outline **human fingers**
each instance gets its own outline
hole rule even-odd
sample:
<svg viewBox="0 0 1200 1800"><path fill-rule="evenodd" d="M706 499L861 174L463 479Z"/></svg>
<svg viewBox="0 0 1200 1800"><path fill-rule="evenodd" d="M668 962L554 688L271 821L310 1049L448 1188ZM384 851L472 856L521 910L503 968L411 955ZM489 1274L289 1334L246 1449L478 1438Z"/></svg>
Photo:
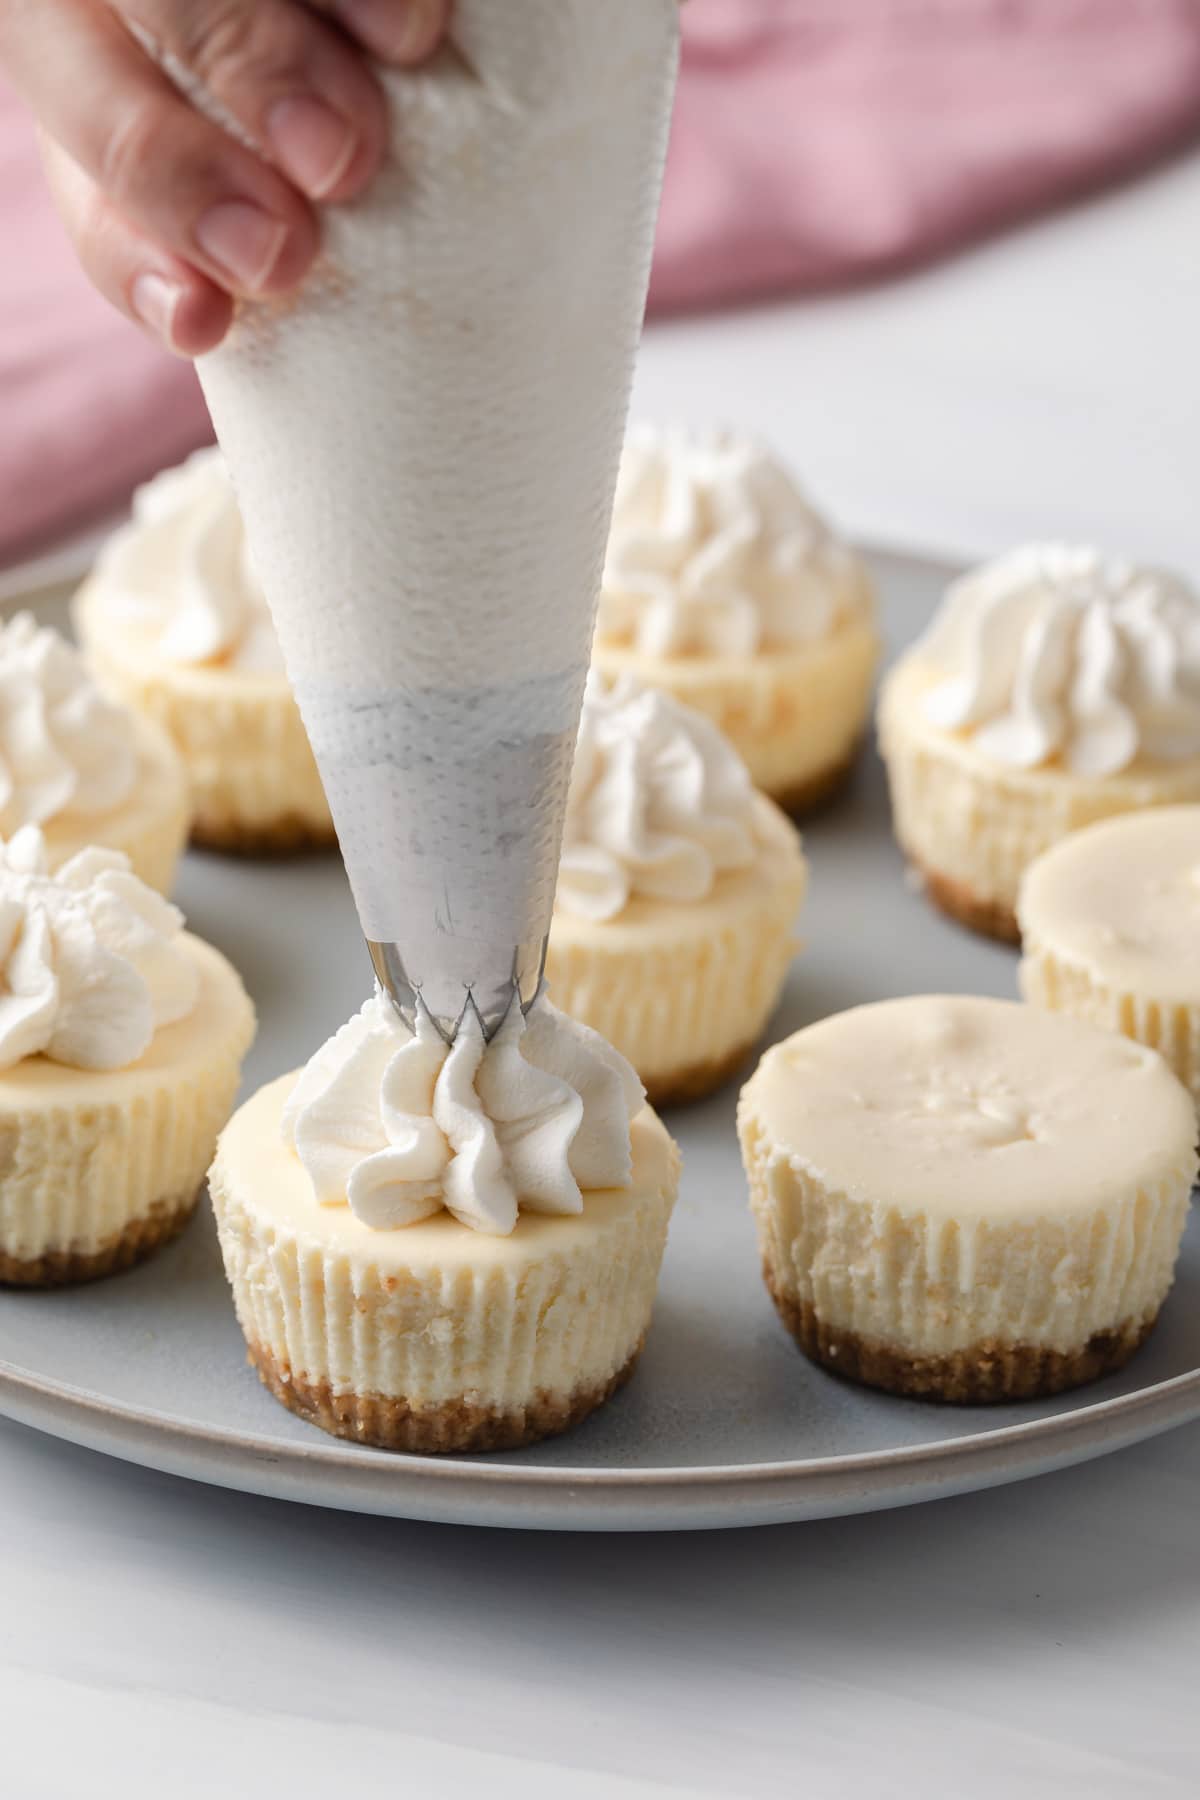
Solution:
<svg viewBox="0 0 1200 1800"><path fill-rule="evenodd" d="M233 302L228 293L192 266L170 254L135 230L112 206L91 179L54 143L43 137L42 152L51 191L82 265L94 285L113 305L176 354L193 357L212 349L223 339L233 316Z"/></svg>

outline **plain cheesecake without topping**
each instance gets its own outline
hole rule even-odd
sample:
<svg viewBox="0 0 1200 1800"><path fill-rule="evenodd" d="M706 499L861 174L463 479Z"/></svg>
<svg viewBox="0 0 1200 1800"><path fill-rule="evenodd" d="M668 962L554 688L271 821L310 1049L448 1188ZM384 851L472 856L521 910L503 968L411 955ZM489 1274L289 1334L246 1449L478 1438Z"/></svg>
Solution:
<svg viewBox="0 0 1200 1800"><path fill-rule="evenodd" d="M1014 1398L1064 1389L1121 1365L1149 1332L1170 1286L1195 1172L1195 1113L1191 1098L1157 1054L1089 1024L1006 1002L962 997L907 998L859 1008L812 1025L769 1051L741 1096L739 1129L767 1284L782 1317L806 1353L837 1372L895 1391L961 1401Z"/></svg>

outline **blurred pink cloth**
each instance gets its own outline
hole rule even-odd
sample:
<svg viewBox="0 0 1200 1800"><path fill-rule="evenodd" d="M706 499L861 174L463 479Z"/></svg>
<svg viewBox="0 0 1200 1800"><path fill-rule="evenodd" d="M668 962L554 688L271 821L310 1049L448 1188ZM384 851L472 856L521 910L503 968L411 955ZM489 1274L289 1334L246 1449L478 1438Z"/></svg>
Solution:
<svg viewBox="0 0 1200 1800"><path fill-rule="evenodd" d="M212 434L192 366L159 350L93 291L79 268L45 190L29 117L0 80L0 566L114 511L145 476L178 459Z"/></svg>
<svg viewBox="0 0 1200 1800"><path fill-rule="evenodd" d="M651 308L663 311L846 283L910 264L1131 171L1200 132L1200 7L1195 0L686 0L685 53L651 295ZM193 371L157 350L94 295L76 268L39 179L29 120L0 83L0 565L122 504L134 484L210 435Z"/></svg>
<svg viewBox="0 0 1200 1800"><path fill-rule="evenodd" d="M1134 170L1200 132L1200 7L1195 0L689 0L684 8L685 49L651 295L652 309L669 310L846 283L912 264Z"/></svg>

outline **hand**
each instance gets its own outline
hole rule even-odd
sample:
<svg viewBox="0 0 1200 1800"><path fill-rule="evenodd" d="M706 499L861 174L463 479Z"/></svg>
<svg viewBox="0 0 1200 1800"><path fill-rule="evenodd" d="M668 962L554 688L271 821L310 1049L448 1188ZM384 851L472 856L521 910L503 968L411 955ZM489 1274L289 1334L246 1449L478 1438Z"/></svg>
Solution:
<svg viewBox="0 0 1200 1800"><path fill-rule="evenodd" d="M39 120L50 186L86 273L107 299L179 354L195 356L219 344L229 326L236 295L278 295L297 287L316 255L320 233L313 205L348 200L366 187L386 151L387 117L385 97L368 58L403 67L422 61L433 51L445 30L449 0L0 0L0 60ZM158 67L130 29L140 29L235 120L258 149L250 150L199 112Z"/></svg>

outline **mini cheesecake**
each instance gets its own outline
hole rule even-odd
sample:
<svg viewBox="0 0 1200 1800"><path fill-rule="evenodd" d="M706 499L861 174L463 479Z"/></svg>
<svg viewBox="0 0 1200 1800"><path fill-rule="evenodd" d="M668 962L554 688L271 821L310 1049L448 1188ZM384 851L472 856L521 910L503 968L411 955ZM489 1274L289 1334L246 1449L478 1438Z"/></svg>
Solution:
<svg viewBox="0 0 1200 1800"><path fill-rule="evenodd" d="M763 446L734 433L639 427L630 434L622 460L596 628L593 667L606 681L629 679L661 690L710 719L740 754L755 785L789 812L807 810L825 799L849 774L866 724L880 649L872 584L865 565L811 505L784 465Z"/></svg>
<svg viewBox="0 0 1200 1800"><path fill-rule="evenodd" d="M558 886L545 968L555 1003L599 1033L633 1066L655 1106L699 1098L721 1083L747 1058L774 1008L796 950L795 921L807 888L807 865L795 827L772 801L755 791L745 764L708 719L659 692L625 681L608 690L594 672L588 682L568 802Z"/></svg>
<svg viewBox="0 0 1200 1800"><path fill-rule="evenodd" d="M904 654L882 683L878 715L880 748L888 773L896 837L934 905L975 930L1006 941L1018 941L1017 899L1022 877L1035 860L1070 833L1119 814L1200 799L1200 595L1169 572L1117 562L1085 546L1034 543L971 571L952 584L928 632Z"/></svg>
<svg viewBox="0 0 1200 1800"><path fill-rule="evenodd" d="M128 1067L109 1070L79 1070L36 1055L0 1073L0 1136L7 1148L5 1173L0 1176L0 1282L24 1287L74 1284L109 1275L140 1261L178 1234L195 1210L220 1129L231 1111L244 1055L254 1034L254 1013L237 973L218 951L185 933L178 946L197 971L198 987L195 1008L183 1019L158 1030L146 1052Z"/></svg>
<svg viewBox="0 0 1200 1800"><path fill-rule="evenodd" d="M110 538L74 603L75 630L104 688L166 733L183 761L190 784L193 840L207 848L268 855L334 842L331 815L260 586L248 559L240 513L220 451L209 449L164 472L136 493L132 520Z"/></svg>
<svg viewBox="0 0 1200 1800"><path fill-rule="evenodd" d="M556 1003L608 1039L634 1065L654 1105L667 1106L703 1098L735 1073L749 1058L775 1007L797 950L796 922L807 888L807 867L794 826L764 795L755 797L756 847L749 866L718 873L707 896L690 903L634 895L615 917L596 920L572 913L561 901L554 913L545 976Z"/></svg>
<svg viewBox="0 0 1200 1800"><path fill-rule="evenodd" d="M17 614L0 629L0 840L32 825L41 831L43 860L51 873L93 844L126 855L137 877L162 894L169 894L191 819L187 779L180 758L160 727L106 698L78 653L61 635L26 613Z"/></svg>
<svg viewBox="0 0 1200 1800"><path fill-rule="evenodd" d="M1036 1005L1094 1021L1151 1047L1161 1054L1200 1105L1200 805L1130 814L1074 834L1036 861L1025 877L1017 907L1024 946L1019 981L1025 999Z"/></svg>
<svg viewBox="0 0 1200 1800"><path fill-rule="evenodd" d="M120 853L93 846L52 872L37 828L25 827L0 850L0 1282L37 1287L92 1279L127 1267L175 1234L190 1215L237 1088L241 1061L254 1035L254 1011L236 971L216 950L184 931L180 911L140 881Z"/></svg>
<svg viewBox="0 0 1200 1800"><path fill-rule="evenodd" d="M1194 1103L1157 1053L1091 1024L996 1000L922 996L865 1006L812 1025L770 1050L742 1094L738 1123L766 1284L784 1323L807 1355L836 1374L896 1393L966 1403L1023 1399L1070 1388L1121 1367L1149 1334L1170 1288L1196 1171Z"/></svg>
<svg viewBox="0 0 1200 1800"><path fill-rule="evenodd" d="M489 1237L472 1232L445 1213L394 1232L372 1230L347 1209L319 1206L305 1171L283 1141L280 1119L294 1076L265 1087L239 1112L223 1134L211 1181L222 1249L249 1355L266 1387L287 1408L336 1435L390 1450L460 1452L513 1448L571 1428L603 1403L632 1373L647 1331L678 1175L678 1158L664 1127L647 1111L633 1124L633 1178L629 1188L587 1194L582 1215L567 1218L523 1214L511 1236Z"/></svg>
<svg viewBox="0 0 1200 1800"><path fill-rule="evenodd" d="M380 1448L427 1453L514 1448L577 1424L630 1376L647 1331L679 1173L679 1155L628 1066L606 1045L540 997L526 1018L518 1004L486 1045L477 1015L468 1011L450 1048L425 1014L412 1033L379 995L318 1052L304 1071L271 1084L242 1106L222 1135L210 1182L224 1260L251 1362L278 1401L331 1433Z"/></svg>

